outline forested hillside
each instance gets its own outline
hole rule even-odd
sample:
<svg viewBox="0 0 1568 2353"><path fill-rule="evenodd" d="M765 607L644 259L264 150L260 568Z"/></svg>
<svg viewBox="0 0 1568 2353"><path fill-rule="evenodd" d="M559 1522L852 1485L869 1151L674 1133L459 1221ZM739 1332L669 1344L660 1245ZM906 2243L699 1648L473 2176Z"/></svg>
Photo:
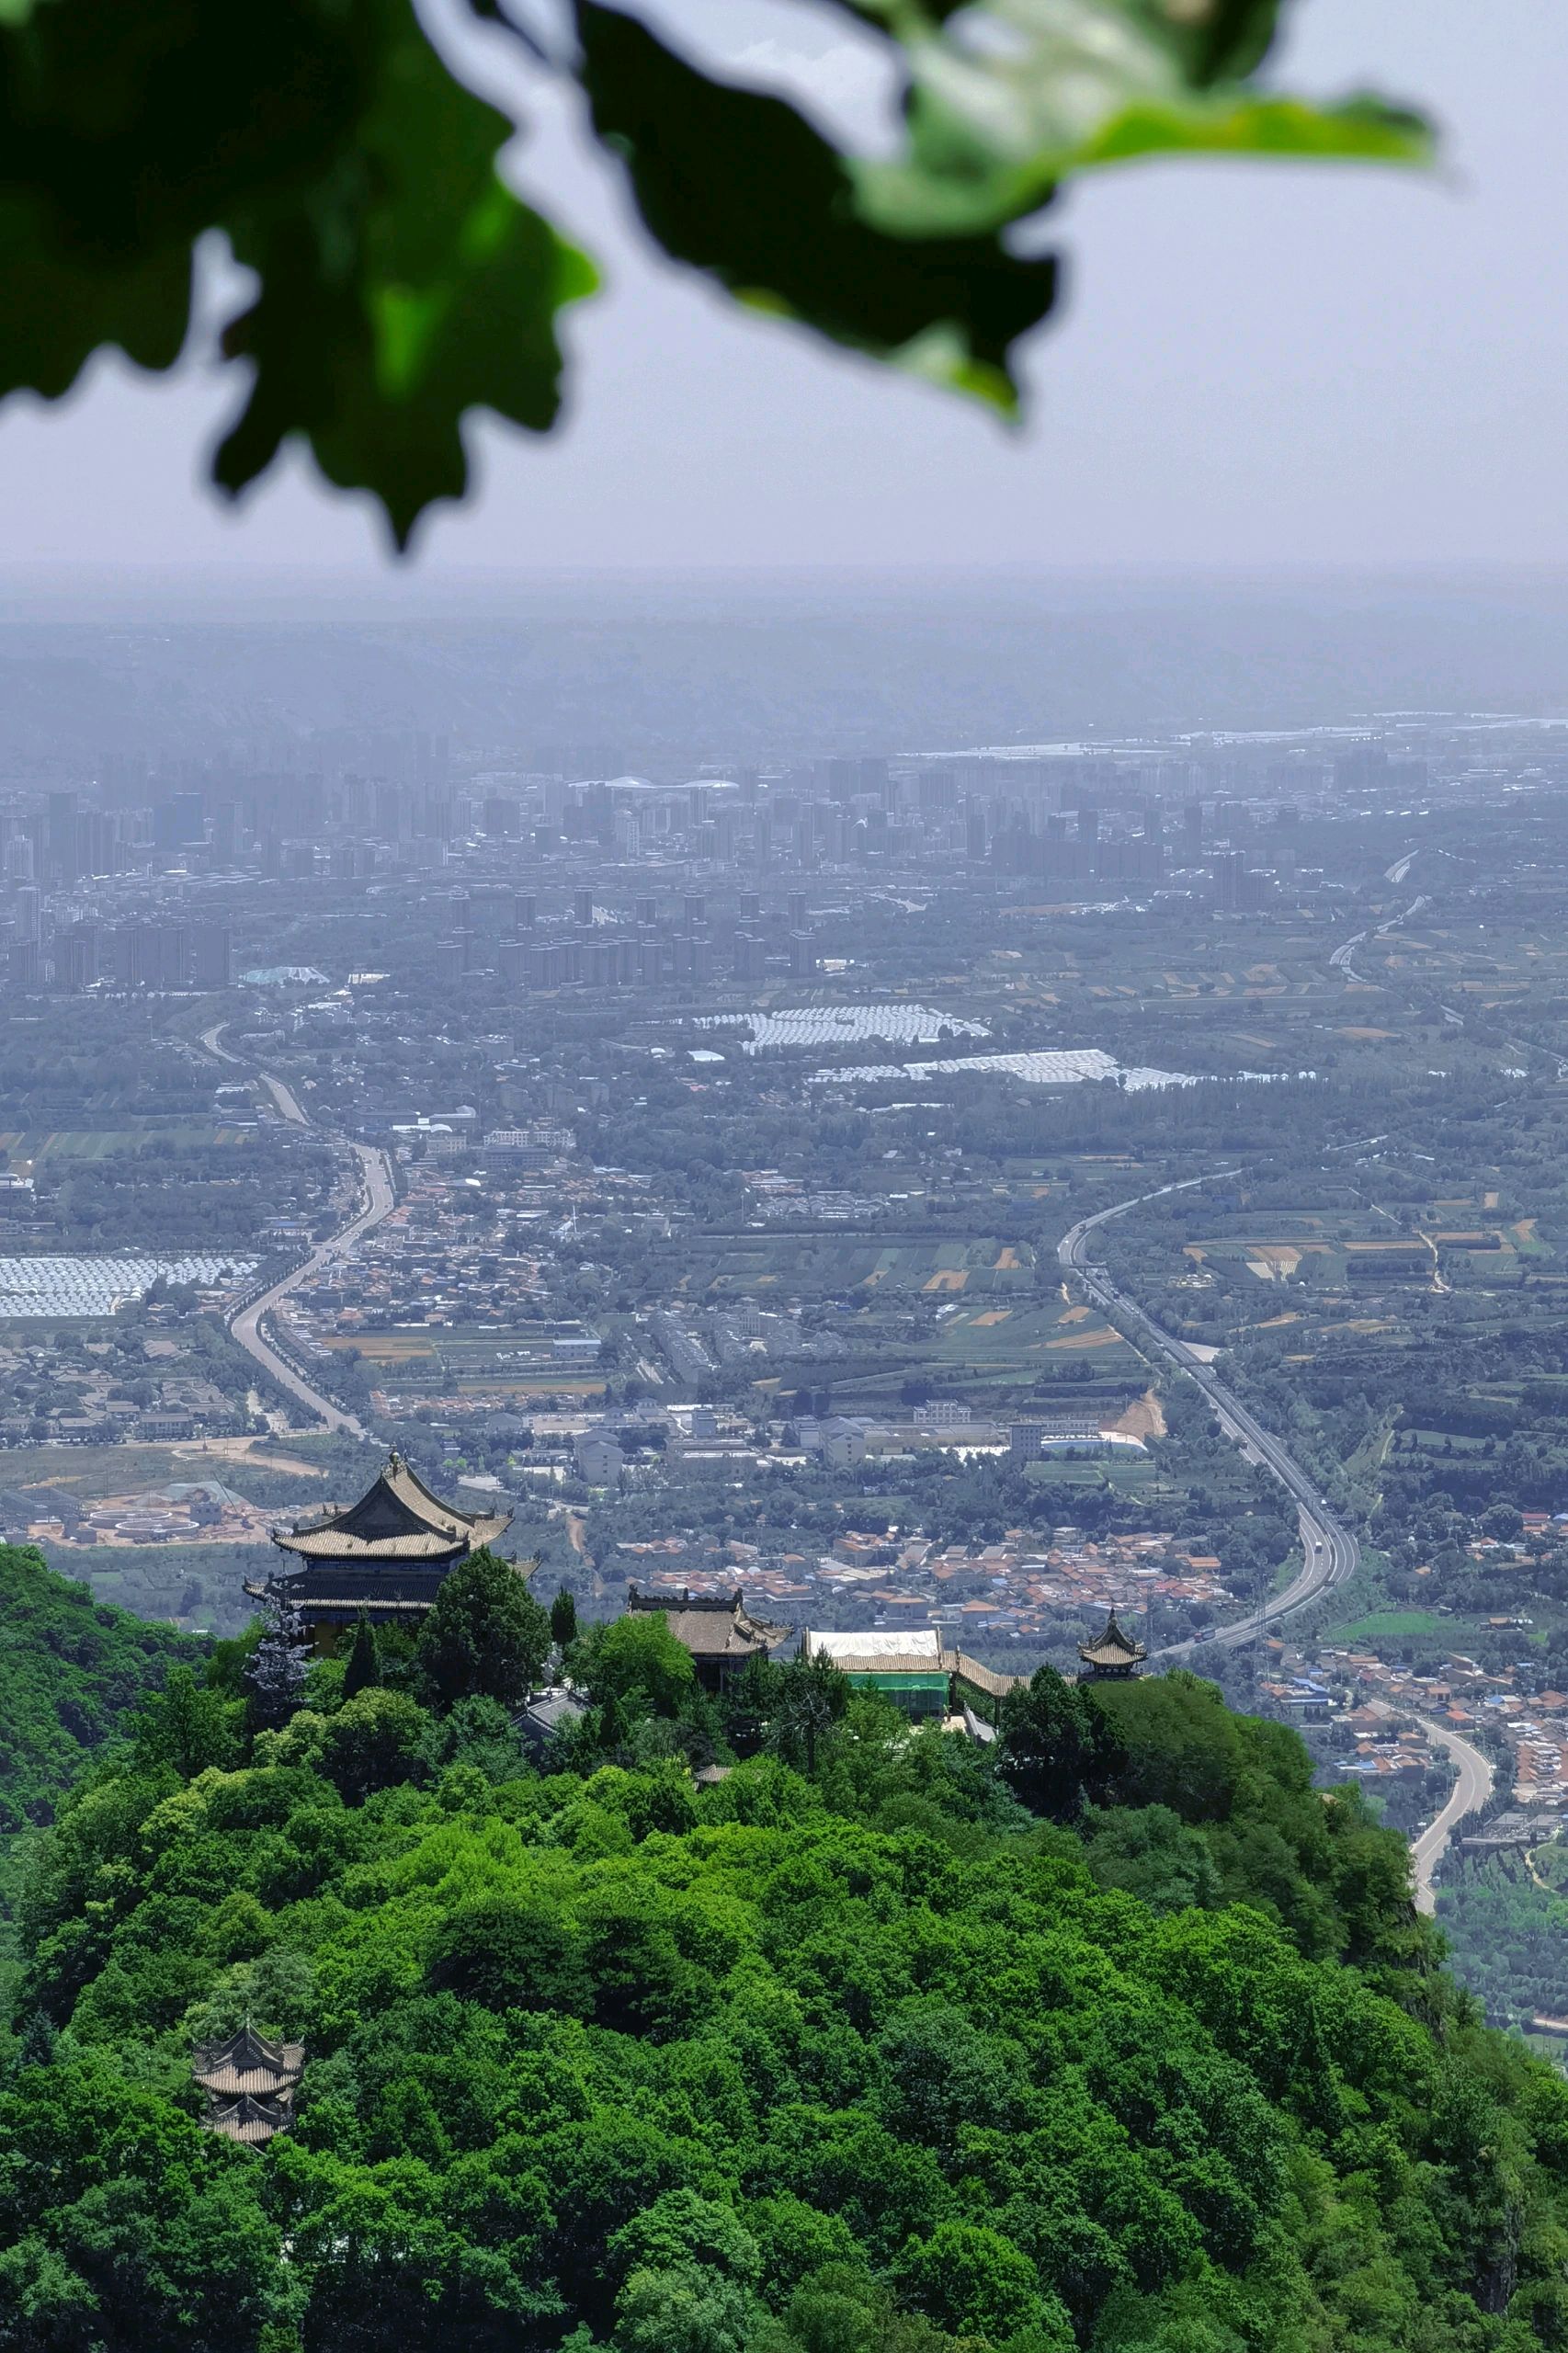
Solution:
<svg viewBox="0 0 1568 2353"><path fill-rule="evenodd" d="M126 1716L163 1678L169 1661L196 1657L199 1645L165 1627L154 1626L117 1608L97 1604L87 1587L58 1576L28 1548L0 1546L0 1960L9 1948L11 1907L28 1828L51 1820L57 1799Z"/></svg>
<svg viewBox="0 0 1568 2353"><path fill-rule="evenodd" d="M1226 1713L1210 1687L1185 1674L1083 1693L1046 1670L1007 1703L996 1752L905 1721L816 1667L754 1672L721 1709L655 1617L590 1635L574 1654L597 1705L542 1772L524 1761L507 1724L506 1675L540 1627L477 1575L411 1654L315 1666L301 1709L258 1708L230 1651L205 1684L177 1671L46 1833L24 1907L28 1972L0 2111L0 2345L33 2352L263 2353L614 2347L624 2353L1523 2353L1568 2333L1568 2086L1517 2044L1480 2028L1409 1904L1403 1849L1344 1791L1321 1799L1292 1733ZM307 2045L297 2128L252 2151L202 2132L190 2046L245 2020ZM689 1768L715 1756L733 1769L700 1785Z"/></svg>

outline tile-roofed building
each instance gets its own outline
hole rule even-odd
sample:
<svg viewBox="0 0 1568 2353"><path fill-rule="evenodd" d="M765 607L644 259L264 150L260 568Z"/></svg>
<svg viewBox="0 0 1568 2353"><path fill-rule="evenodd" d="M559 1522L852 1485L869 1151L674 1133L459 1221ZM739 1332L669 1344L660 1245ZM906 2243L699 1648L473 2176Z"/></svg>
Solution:
<svg viewBox="0 0 1568 2353"><path fill-rule="evenodd" d="M700 1682L713 1689L739 1675L752 1657L767 1657L790 1638L792 1629L755 1618L747 1608L741 1589L721 1596L694 1595L685 1589L678 1595L642 1594L633 1586L628 1591L628 1611L663 1613L676 1639L691 1654Z"/></svg>
<svg viewBox="0 0 1568 2353"><path fill-rule="evenodd" d="M822 1631L811 1629L802 1638L802 1655L828 1659L854 1683L873 1688L915 1714L943 1712L963 1706L960 1686L989 1699L1000 1699L1022 1678L993 1670L962 1651L945 1644L937 1628L909 1628Z"/></svg>
<svg viewBox="0 0 1568 2353"><path fill-rule="evenodd" d="M1094 1643L1079 1645L1079 1655L1090 1678L1124 1678L1133 1676L1147 1655L1144 1646L1119 1627L1114 1607L1109 1610L1104 1631Z"/></svg>
<svg viewBox="0 0 1568 2353"><path fill-rule="evenodd" d="M285 1530L274 1530L273 1542L297 1564L278 1571L266 1591L300 1610L315 1647L330 1650L340 1630L354 1623L361 1612L370 1620L406 1620L429 1611L446 1574L472 1552L497 1541L510 1523L510 1512L465 1511L438 1498L394 1449L369 1491L350 1506L334 1505Z"/></svg>
<svg viewBox="0 0 1568 2353"><path fill-rule="evenodd" d="M248 2022L224 2040L198 2045L193 2053L193 2075L209 2097L203 2125L214 2133L256 2146L292 2123L294 2093L303 2070L304 2044L274 2040L258 2034Z"/></svg>
<svg viewBox="0 0 1568 2353"><path fill-rule="evenodd" d="M988 1667L959 1648L944 1652L945 1662L958 1684L965 1685L991 1699L1000 1699L1028 1678L1022 1676L1001 1673ZM954 1695L961 1700L962 1694Z"/></svg>
<svg viewBox="0 0 1568 2353"><path fill-rule="evenodd" d="M203 2120L205 2128L215 2134L251 2145L265 2145L277 2132L288 2130L293 2121L291 2105L284 2101L243 2095L230 2101L211 2101Z"/></svg>
<svg viewBox="0 0 1568 2353"><path fill-rule="evenodd" d="M939 1632L934 1628L909 1628L890 1630L827 1631L808 1630L802 1638L802 1657L827 1659L855 1685L874 1689L912 1715L948 1713L950 1674Z"/></svg>

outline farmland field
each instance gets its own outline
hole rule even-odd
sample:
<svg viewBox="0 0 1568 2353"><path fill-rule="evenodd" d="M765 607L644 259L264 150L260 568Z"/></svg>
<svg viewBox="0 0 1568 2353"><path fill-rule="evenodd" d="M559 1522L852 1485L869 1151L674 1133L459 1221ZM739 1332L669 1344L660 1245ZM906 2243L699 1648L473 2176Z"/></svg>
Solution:
<svg viewBox="0 0 1568 2353"><path fill-rule="evenodd" d="M858 1292L971 1295L1033 1290L1036 1279L1034 1252L1028 1244L985 1236L965 1240L870 1236L846 1231L843 1234L771 1233L732 1237L713 1235L697 1243L684 1295L692 1300L748 1296L768 1288L827 1297Z"/></svg>
<svg viewBox="0 0 1568 2353"><path fill-rule="evenodd" d="M28 1171L50 1160L99 1160L153 1142L185 1146L239 1145L248 1141L251 1132L223 1122L176 1120L135 1123L106 1128L47 1129L0 1129L0 1149L5 1154L5 1165L14 1170Z"/></svg>

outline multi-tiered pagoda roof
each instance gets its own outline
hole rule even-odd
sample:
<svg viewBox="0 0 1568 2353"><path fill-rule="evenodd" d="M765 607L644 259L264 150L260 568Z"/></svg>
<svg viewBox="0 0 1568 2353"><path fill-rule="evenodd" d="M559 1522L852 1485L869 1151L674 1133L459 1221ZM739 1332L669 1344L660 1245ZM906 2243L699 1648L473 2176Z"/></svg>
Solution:
<svg viewBox="0 0 1568 2353"><path fill-rule="evenodd" d="M271 1590L299 1610L314 1639L322 1629L348 1626L362 1614L372 1620L406 1620L428 1611L448 1571L472 1552L497 1541L510 1523L511 1513L466 1512L437 1496L394 1449L370 1488L352 1506L332 1505L285 1530L274 1531L273 1541L290 1561L274 1578Z"/></svg>
<svg viewBox="0 0 1568 2353"><path fill-rule="evenodd" d="M1112 1677L1123 1678L1134 1676L1147 1655L1145 1647L1120 1627L1113 1607L1108 1613L1105 1630L1094 1643L1079 1645L1079 1656L1088 1676L1095 1678Z"/></svg>
<svg viewBox="0 0 1568 2353"><path fill-rule="evenodd" d="M272 2040L259 2034L247 2023L224 2040L198 2045L192 2056L195 2079L208 2096L203 2121L209 2131L252 2145L261 2145L293 2123L293 2096L301 2076L304 2059L304 2044Z"/></svg>

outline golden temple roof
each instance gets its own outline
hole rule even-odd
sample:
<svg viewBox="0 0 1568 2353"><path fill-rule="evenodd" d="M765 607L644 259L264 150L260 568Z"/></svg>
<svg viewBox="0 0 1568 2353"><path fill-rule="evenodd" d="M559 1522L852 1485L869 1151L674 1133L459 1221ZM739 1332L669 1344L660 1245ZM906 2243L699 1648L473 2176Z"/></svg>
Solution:
<svg viewBox="0 0 1568 2353"><path fill-rule="evenodd" d="M1085 1665L1096 1669L1127 1670L1144 1661L1147 1654L1144 1645L1121 1630L1113 1607L1108 1613L1104 1631L1094 1643L1079 1645L1079 1656Z"/></svg>
<svg viewBox="0 0 1568 2353"><path fill-rule="evenodd" d="M333 1505L289 1531L274 1530L273 1542L303 1560L327 1559L347 1563L437 1562L485 1546L500 1537L510 1523L511 1513L467 1513L437 1497L394 1448L372 1486L352 1506Z"/></svg>

